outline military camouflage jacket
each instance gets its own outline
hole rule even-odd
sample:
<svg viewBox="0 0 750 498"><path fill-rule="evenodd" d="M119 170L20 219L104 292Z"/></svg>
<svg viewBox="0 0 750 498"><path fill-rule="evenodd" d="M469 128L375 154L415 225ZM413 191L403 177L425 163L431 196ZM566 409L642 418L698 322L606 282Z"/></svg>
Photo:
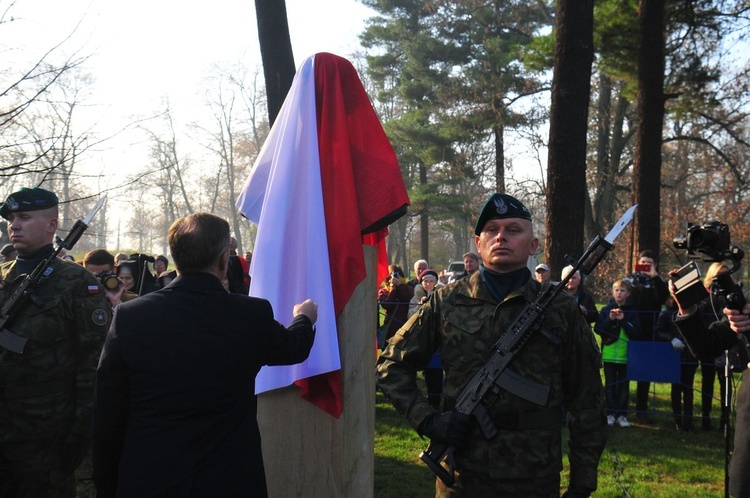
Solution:
<svg viewBox="0 0 750 498"><path fill-rule="evenodd" d="M534 479L558 474L562 467L561 432L561 404L569 411L568 424L570 430L569 451L571 466L571 486L592 490L596 488L598 462L606 441L605 403L600 374L601 356L593 336L575 301L569 294L562 292L546 311L542 328L545 332L535 331L508 367L530 380L548 386L551 390L546 406L540 406L503 390L494 395L489 412L501 432L488 442L475 425L468 447L455 452L456 467L484 473L494 479ZM433 293L428 302L398 331L378 361L378 385L398 410L405 415L416 430L423 420L434 411L416 385L416 373L429 363L432 353L439 348L445 373L445 405L449 410L464 387L490 356L492 346L526 303L534 299L542 287L533 278L499 304L495 301L483 281L479 271Z"/></svg>
<svg viewBox="0 0 750 498"><path fill-rule="evenodd" d="M8 329L15 334L29 339L22 355L0 348L0 441L27 441L75 437L90 437L91 406L97 363L110 320L110 308L104 292L92 274L79 265L57 259L52 263L53 271L32 293ZM14 261L0 265L2 284L0 291L0 307L9 298L14 288L13 281L17 278Z"/></svg>

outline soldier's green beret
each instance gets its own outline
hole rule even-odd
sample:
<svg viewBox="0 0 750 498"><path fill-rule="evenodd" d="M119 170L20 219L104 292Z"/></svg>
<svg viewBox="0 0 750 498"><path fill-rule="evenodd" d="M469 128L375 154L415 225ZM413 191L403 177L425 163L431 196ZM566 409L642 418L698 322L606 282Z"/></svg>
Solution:
<svg viewBox="0 0 750 498"><path fill-rule="evenodd" d="M482 231L487 221L494 219L517 218L523 219L531 221L531 216L529 211L526 206L515 198L509 195L501 193L495 193L488 199L479 215L475 229L475 234L479 235Z"/></svg>
<svg viewBox="0 0 750 498"><path fill-rule="evenodd" d="M21 188L20 190L9 195L5 201L0 207L0 214L3 218L9 219L10 213L42 210L54 207L60 203L55 193L39 187L32 188Z"/></svg>

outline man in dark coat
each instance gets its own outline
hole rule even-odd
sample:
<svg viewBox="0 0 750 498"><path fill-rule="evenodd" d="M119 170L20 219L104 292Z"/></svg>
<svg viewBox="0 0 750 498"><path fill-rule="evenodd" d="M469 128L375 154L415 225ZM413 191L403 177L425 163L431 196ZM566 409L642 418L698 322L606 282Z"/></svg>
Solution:
<svg viewBox="0 0 750 498"><path fill-rule="evenodd" d="M230 234L228 222L211 214L199 213L176 220L169 231L169 247L179 276L165 288L119 306L105 343L98 369L94 404L93 465L98 497L186 496L259 497L267 496L259 430L256 419L255 376L263 365L293 364L306 360L312 346L318 306L309 299L293 307L294 319L288 328L274 320L273 310L267 300L229 293L220 284L227 271Z"/></svg>

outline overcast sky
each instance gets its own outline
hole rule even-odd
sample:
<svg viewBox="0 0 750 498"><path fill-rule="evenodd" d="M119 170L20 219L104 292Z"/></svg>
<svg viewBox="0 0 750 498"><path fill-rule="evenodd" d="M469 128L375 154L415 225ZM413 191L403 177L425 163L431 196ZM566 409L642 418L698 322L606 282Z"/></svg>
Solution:
<svg viewBox="0 0 750 498"><path fill-rule="evenodd" d="M0 47L6 61L22 65L34 62L51 47L64 40L63 52L80 50L80 54L90 56L84 66L93 78L92 94L86 103L100 133L105 134L121 128L136 116L148 116L161 109L163 99L168 98L177 119L186 123L196 121L204 109L202 82L214 64L242 62L251 69L261 64L253 0L214 0L210 2L167 0L133 0L124 3L107 0L18 0L3 12L6 23L0 28ZM286 0L290 30L296 65L315 52L326 51L346 57L359 49L358 34L363 30L364 19L372 13L357 0ZM122 173L122 167L114 167L118 174Z"/></svg>
<svg viewBox="0 0 750 498"><path fill-rule="evenodd" d="M251 70L261 65L254 4L254 0L214 0L210 2L183 0L131 0L127 2L114 2L110 0L17 0L13 2L0 2L0 13L3 23L0 27L0 53L5 65L0 70L26 70L53 46L61 43L60 56L77 51L80 56L88 56L84 69L93 79L90 96L79 108L79 131L95 122L94 131L101 137L114 133L140 117L151 116L163 109L162 100L168 99L178 128L200 120L207 112L203 95L206 88L205 80L214 65L241 62ZM317 52L326 51L345 57L360 49L357 35L364 28L364 19L373 13L356 0L285 0L296 65ZM83 163L86 173L102 174L89 188L103 190L122 184L125 176L147 166L149 145L142 132L133 130L108 141L104 150L89 154ZM108 217L115 218L130 207L121 191L110 192ZM183 144L182 152L188 151L191 143ZM59 62L59 57L49 61Z"/></svg>
<svg viewBox="0 0 750 498"><path fill-rule="evenodd" d="M250 66L261 63L253 0L214 0L210 3L172 0L133 0L123 3L106 0L18 0L5 15L15 20L5 25L2 36L4 45L40 53L75 31L73 38L64 45L69 49L81 47L82 53L93 54L87 66L95 78L98 92L112 97L112 101L144 102L167 93L178 98L194 91L193 85L212 63L242 59ZM345 57L359 46L357 37L370 10L354 0L286 0L295 61L298 65L306 57L320 51L330 51Z"/></svg>

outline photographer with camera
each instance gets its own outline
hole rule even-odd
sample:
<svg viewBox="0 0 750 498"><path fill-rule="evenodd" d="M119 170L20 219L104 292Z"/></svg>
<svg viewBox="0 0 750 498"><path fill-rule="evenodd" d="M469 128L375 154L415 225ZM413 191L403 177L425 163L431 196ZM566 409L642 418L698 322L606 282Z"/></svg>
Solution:
<svg viewBox="0 0 750 498"><path fill-rule="evenodd" d="M725 299L727 307L722 310L725 317L708 325L704 321L697 304L707 295L704 286L695 286L695 281L700 282L693 262L670 272L669 289L678 306L674 322L694 356L702 361L708 361L739 345L740 356L745 365L748 361L746 333L750 332L750 306L740 287L732 281L730 274L738 269L744 252L736 247L730 247L729 226L715 222L701 227L689 225L688 236L675 238L674 243L676 248L687 249L689 258L710 262L733 261L733 267L727 272L718 272L713 280L712 293ZM742 383L737 398L737 406L732 463L728 471L728 492L730 496L741 497L750 496L750 375L747 368L742 373Z"/></svg>
<svg viewBox="0 0 750 498"><path fill-rule="evenodd" d="M674 318L674 322L694 355L702 361L709 361L738 344L738 334L750 332L750 305L745 305L742 311L726 308L722 311L727 316L706 326L696 304L684 309L674 291L674 285L670 281L670 289L678 305L678 311ZM750 375L747 368L742 373L742 383L737 398L737 414L735 426L734 449L729 479L729 495L739 497L750 496Z"/></svg>
<svg viewBox="0 0 750 498"><path fill-rule="evenodd" d="M668 291L666 282L658 273L655 253L649 249L640 252L635 268L635 272L625 279L631 284L632 292L628 301L639 314L641 326L641 334L634 340L653 342L655 338L655 327L656 321L668 296ZM636 417L639 422L645 424L651 424L652 420L648 412L648 399L650 388L650 383L646 381L638 381L636 395Z"/></svg>
<svg viewBox="0 0 750 498"><path fill-rule="evenodd" d="M135 293L128 291L115 273L115 257L105 249L100 248L91 251L85 255L83 262L84 267L94 275L105 290L107 298L113 311L120 303L125 302L137 297Z"/></svg>

